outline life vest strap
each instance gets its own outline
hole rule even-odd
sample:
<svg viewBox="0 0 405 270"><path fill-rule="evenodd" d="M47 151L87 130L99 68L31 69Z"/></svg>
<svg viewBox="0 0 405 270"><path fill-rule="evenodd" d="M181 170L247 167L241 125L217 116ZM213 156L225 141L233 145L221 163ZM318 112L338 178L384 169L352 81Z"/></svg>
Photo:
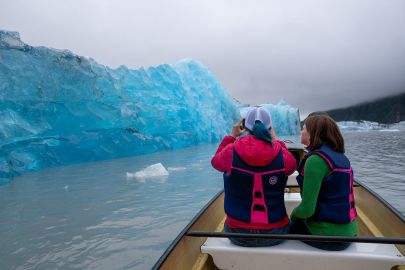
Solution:
<svg viewBox="0 0 405 270"><path fill-rule="evenodd" d="M274 170L263 172L255 172L248 170L243 169L238 167L231 166L231 170L233 169L248 173L254 175L260 175L260 176L272 173L275 173L285 171L284 167L283 169Z"/></svg>
<svg viewBox="0 0 405 270"><path fill-rule="evenodd" d="M350 207L350 214L349 212L350 218L351 223L357 217L357 213L355 205L354 193L353 186L353 181L354 181L352 168L350 168L350 193L349 197Z"/></svg>
<svg viewBox="0 0 405 270"><path fill-rule="evenodd" d="M313 153L318 155L328 163L329 167L333 170L335 170L335 167L334 166L329 159L330 158L328 158L323 154L319 152L315 152Z"/></svg>

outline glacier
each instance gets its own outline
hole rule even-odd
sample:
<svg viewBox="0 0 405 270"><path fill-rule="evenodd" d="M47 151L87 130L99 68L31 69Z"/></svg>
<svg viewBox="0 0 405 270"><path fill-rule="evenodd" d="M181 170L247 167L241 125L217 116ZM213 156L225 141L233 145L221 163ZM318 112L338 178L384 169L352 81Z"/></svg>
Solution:
<svg viewBox="0 0 405 270"><path fill-rule="evenodd" d="M391 124L383 124L376 122L362 120L360 121L343 121L337 122L337 123L339 127L342 132L349 131L389 131L393 132L398 131L405 131L405 121L397 123Z"/></svg>
<svg viewBox="0 0 405 270"><path fill-rule="evenodd" d="M259 104L259 106L265 107L269 112L271 116L275 131L278 136L288 136L295 135L299 134L301 129L300 122L299 110L291 106L284 100L280 100L277 104ZM243 118L245 118L246 114L250 107L240 107L240 113Z"/></svg>
<svg viewBox="0 0 405 270"><path fill-rule="evenodd" d="M246 108L228 94L210 70L205 66L197 61L190 59L181 60L173 64L164 64L154 67L130 69L123 65L114 69L98 63L91 58L79 56L67 50L61 50L44 47L33 47L23 42L18 32L0 30L0 182L8 181L14 176L23 173L58 166L92 161L125 157L205 143L217 142L230 131L233 122L237 121ZM265 104L272 114L274 125L278 135L291 135L299 133L299 123L298 110L281 101L278 105Z"/></svg>

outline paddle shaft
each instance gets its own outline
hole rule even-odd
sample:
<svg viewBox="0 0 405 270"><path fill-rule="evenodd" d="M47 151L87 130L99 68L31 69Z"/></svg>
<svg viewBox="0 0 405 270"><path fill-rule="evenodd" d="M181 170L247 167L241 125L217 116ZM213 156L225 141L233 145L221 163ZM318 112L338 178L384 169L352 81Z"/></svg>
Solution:
<svg viewBox="0 0 405 270"><path fill-rule="evenodd" d="M291 185L287 185L284 187L289 188L299 188L299 185L297 184L293 184ZM353 187L357 187L362 186L360 185L356 183L355 184L354 182Z"/></svg>
<svg viewBox="0 0 405 270"><path fill-rule="evenodd" d="M299 234L260 234L238 233L215 232L193 231L188 233L187 232L187 236L196 237L207 237L230 238L246 238L253 239L251 238L274 239L293 240L310 241L333 242L353 242L368 243L391 244L398 244L405 245L405 238L378 237L356 237L334 236L305 235Z"/></svg>

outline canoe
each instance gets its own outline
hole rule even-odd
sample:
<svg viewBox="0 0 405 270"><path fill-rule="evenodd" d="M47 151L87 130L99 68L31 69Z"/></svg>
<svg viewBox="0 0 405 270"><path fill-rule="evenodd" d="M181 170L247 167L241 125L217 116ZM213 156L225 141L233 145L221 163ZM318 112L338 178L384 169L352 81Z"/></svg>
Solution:
<svg viewBox="0 0 405 270"><path fill-rule="evenodd" d="M277 236L287 240L277 246L267 247L240 247L232 244L228 239L232 234L222 233L225 216L223 207L224 199L223 191L219 192L189 223L167 249L152 269L186 270L235 269L326 269L330 270L337 269L405 269L405 218L394 208L378 195L357 180L354 188L359 228L359 237L338 237L318 236L322 242L326 237L328 241L353 241L347 250L339 251L325 251L317 249L298 241L316 236L284 235ZM301 201L300 194L294 175L289 177L285 194L285 202L288 214ZM302 149L296 148L289 148L297 159L301 159L304 153Z"/></svg>

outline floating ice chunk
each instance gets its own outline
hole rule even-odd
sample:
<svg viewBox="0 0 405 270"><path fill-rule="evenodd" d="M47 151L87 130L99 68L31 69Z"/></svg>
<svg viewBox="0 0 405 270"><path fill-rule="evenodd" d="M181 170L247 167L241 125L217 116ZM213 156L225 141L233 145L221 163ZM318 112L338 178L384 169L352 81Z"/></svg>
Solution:
<svg viewBox="0 0 405 270"><path fill-rule="evenodd" d="M169 175L169 173L166 169L161 163L157 163L149 166L142 170L138 171L134 173L127 172L126 174L127 178L134 178L141 179L152 178L156 178L165 177Z"/></svg>
<svg viewBox="0 0 405 270"><path fill-rule="evenodd" d="M400 131L405 131L405 121L404 121L390 125L390 128L393 129L398 129Z"/></svg>
<svg viewBox="0 0 405 270"><path fill-rule="evenodd" d="M398 132L401 130L397 129L383 129L378 131L382 132Z"/></svg>
<svg viewBox="0 0 405 270"><path fill-rule="evenodd" d="M380 130L383 128L380 124L376 122L366 121L342 121L337 123L341 131L365 131L376 130Z"/></svg>
<svg viewBox="0 0 405 270"><path fill-rule="evenodd" d="M166 169L170 172L183 172L187 170L187 168L185 167L169 167Z"/></svg>
<svg viewBox="0 0 405 270"><path fill-rule="evenodd" d="M375 130L373 131L393 132L397 132L403 130L405 130L405 122L401 122L393 124L385 124L381 123L362 120L360 121L342 121L337 123L341 131L368 131Z"/></svg>

